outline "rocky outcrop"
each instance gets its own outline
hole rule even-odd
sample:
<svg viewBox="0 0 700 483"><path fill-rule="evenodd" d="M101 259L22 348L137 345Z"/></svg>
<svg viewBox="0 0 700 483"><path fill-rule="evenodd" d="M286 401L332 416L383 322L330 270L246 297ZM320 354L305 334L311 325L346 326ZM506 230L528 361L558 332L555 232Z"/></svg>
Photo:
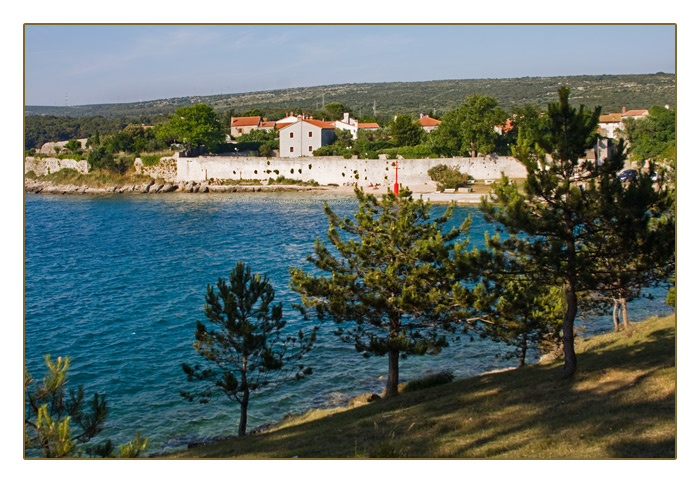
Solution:
<svg viewBox="0 0 700 483"><path fill-rule="evenodd" d="M141 184L132 184L97 187L56 184L50 182L27 178L25 182L25 193L64 194L144 194L185 193L221 193L244 192L273 192L306 191L319 189L306 186L280 185L235 185L213 185L208 182L181 182L177 184L169 183L159 183L154 180Z"/></svg>
<svg viewBox="0 0 700 483"><path fill-rule="evenodd" d="M349 408L353 408L368 404L377 400L381 399L381 397L374 393L365 393L351 399L346 406Z"/></svg>

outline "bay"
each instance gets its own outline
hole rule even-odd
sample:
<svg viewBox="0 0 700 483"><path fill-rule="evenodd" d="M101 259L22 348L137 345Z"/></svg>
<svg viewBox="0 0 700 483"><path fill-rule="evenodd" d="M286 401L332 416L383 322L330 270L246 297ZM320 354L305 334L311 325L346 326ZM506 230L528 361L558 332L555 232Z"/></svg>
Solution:
<svg viewBox="0 0 700 483"><path fill-rule="evenodd" d="M156 196L75 196L25 195L25 308L24 333L25 365L36 378L43 377L43 354L72 357L69 388L83 383L87 393L105 393L110 411L103 436L122 444L135 436L137 430L150 438L150 452L176 449L195 439L236 433L239 409L224 398L205 405L185 401L179 391L189 389L181 364L200 362L192 346L195 320L202 320L206 286L227 275L239 259L256 272L267 274L276 292L276 302L282 303L290 332L319 323L315 320L305 321L291 305L300 299L289 287L289 266L313 270L307 259L318 236L323 240L329 226L322 207L325 201L340 215L352 215L357 204L352 196L317 193L175 194ZM380 392L385 384L386 358L365 358L333 335L333 323L321 324L317 344L306 360L315 372L309 378L253 395L249 413L249 428L281 419L287 413L344 403L349 397L369 391ZM514 361L499 357L505 348L485 339L464 337L437 356L412 357L400 362L402 382L444 369L452 370L458 378L515 365ZM641 299L630 303L631 320L673 313L664 303L665 291L656 289L653 300ZM472 216L471 243L483 247L484 231L494 231L474 207L458 206L452 222L459 225L466 216ZM584 336L610 331L610 317L591 317L578 321L579 330L585 326ZM437 215L445 206L433 207Z"/></svg>

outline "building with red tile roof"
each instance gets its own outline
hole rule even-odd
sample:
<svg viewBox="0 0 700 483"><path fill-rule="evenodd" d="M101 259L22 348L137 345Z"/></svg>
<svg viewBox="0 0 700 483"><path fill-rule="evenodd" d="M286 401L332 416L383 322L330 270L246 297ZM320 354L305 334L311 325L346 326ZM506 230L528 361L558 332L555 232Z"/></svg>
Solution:
<svg viewBox="0 0 700 483"><path fill-rule="evenodd" d="M421 126L426 132L430 132L436 128L441 124L441 121L432 118L426 115L420 114L420 117L418 121Z"/></svg>
<svg viewBox="0 0 700 483"><path fill-rule="evenodd" d="M231 136L235 138L259 128L261 121L261 116L250 116L248 117L231 117Z"/></svg>

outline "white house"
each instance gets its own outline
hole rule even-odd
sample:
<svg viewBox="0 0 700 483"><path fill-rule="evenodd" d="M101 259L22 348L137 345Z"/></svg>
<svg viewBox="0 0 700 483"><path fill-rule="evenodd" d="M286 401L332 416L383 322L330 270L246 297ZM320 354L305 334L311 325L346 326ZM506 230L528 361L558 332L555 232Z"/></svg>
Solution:
<svg viewBox="0 0 700 483"><path fill-rule="evenodd" d="M350 117L348 113L344 113L343 119L332 122L337 129L341 129L350 131L352 135L352 139L357 139L357 133L359 128L359 124L357 120Z"/></svg>
<svg viewBox="0 0 700 483"><path fill-rule="evenodd" d="M602 136L610 138L619 138L619 131L625 130L623 121L626 119L639 119L648 116L648 110L644 109L632 110L627 111L624 105L621 113L613 113L599 116L599 127L598 131Z"/></svg>
<svg viewBox="0 0 700 483"><path fill-rule="evenodd" d="M261 121L261 116L251 116L249 117L231 117L231 136L235 138L259 128Z"/></svg>
<svg viewBox="0 0 700 483"><path fill-rule="evenodd" d="M279 129L280 153L280 157L290 157L313 156L313 151L321 147L332 143L335 138L335 125L331 123L312 119L298 119L294 123L285 125Z"/></svg>
<svg viewBox="0 0 700 483"><path fill-rule="evenodd" d="M612 114L602 115L599 118L599 132L603 137L610 138L616 138L617 136L616 131L623 128L622 121L622 113L610 113Z"/></svg>

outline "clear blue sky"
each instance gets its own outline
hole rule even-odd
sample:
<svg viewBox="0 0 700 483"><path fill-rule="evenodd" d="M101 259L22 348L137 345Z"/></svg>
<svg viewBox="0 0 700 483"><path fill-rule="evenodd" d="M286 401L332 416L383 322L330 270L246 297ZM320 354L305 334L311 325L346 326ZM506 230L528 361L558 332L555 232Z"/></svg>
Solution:
<svg viewBox="0 0 700 483"><path fill-rule="evenodd" d="M72 105L137 101L196 95L247 92L282 88L347 83L592 74L675 73L675 27L671 25L555 25L389 25L385 26L243 25L236 26L184 25L26 25L25 30L25 104L30 105L65 105Z"/></svg>

